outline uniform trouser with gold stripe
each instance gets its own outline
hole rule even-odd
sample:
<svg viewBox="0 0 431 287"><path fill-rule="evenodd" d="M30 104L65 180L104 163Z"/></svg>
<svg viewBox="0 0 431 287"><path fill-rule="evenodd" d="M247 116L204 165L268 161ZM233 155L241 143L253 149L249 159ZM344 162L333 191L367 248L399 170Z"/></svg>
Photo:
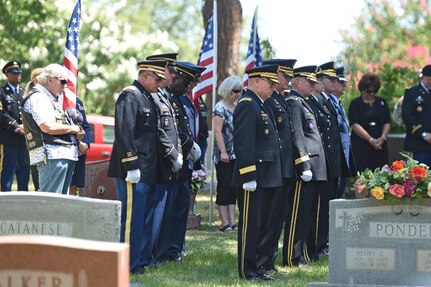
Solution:
<svg viewBox="0 0 431 287"><path fill-rule="evenodd" d="M275 262L278 252L278 244L283 228L288 211L288 200L289 194L293 192L295 185L295 181L285 179L282 188L277 188L273 197L266 197L270 201L266 203L265 202L263 212L267 212L263 216L263 218L266 222L267 229L263 233L263 238L258 249L258 257L260 258L257 264L258 267L271 268L275 268Z"/></svg>
<svg viewBox="0 0 431 287"><path fill-rule="evenodd" d="M154 199L155 185L140 182L135 184L128 183L124 180L116 178L116 183L117 199L121 201L121 226L120 241L129 243L130 247L130 272L138 272L143 269L151 263L152 257L151 234L154 211Z"/></svg>
<svg viewBox="0 0 431 287"><path fill-rule="evenodd" d="M238 268L240 277L244 279L252 275L257 275L257 262L259 261L258 252L258 247L263 238L262 232L267 229L266 222L263 218L265 214L263 211L265 207L262 203L272 201L266 197L274 197L275 189L269 188L267 189L257 188L254 192L248 191L240 190L238 195L239 217L238 242Z"/></svg>
<svg viewBox="0 0 431 287"><path fill-rule="evenodd" d="M12 145L5 145L1 144L0 147L0 165L1 191L11 191L11 190L15 175L17 180L17 191L28 191L28 185L30 173L30 169L28 151L26 146Z"/></svg>
<svg viewBox="0 0 431 287"><path fill-rule="evenodd" d="M306 253L307 239L310 233L312 223L314 222L313 213L314 215L313 208L317 199L316 182L305 182L299 179L296 183L294 191L290 195L288 201L289 208L284 227L283 252L283 265L292 266L296 266L300 263L301 256L307 257Z"/></svg>
<svg viewBox="0 0 431 287"><path fill-rule="evenodd" d="M314 208L315 213L313 214L314 222L312 225L311 231L307 245L308 249L309 258L306 258L306 260L313 260L318 258L318 254L325 248L328 242L329 234L329 201L335 199L336 194L338 187L338 178L331 178L331 180L323 182L319 182L317 185L318 199ZM311 244L312 241L315 244Z"/></svg>

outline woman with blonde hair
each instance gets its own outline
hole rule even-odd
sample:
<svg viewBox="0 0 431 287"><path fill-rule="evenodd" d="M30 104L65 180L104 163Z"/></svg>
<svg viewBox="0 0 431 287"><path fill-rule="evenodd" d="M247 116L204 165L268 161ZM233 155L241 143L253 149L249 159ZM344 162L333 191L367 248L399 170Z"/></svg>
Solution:
<svg viewBox="0 0 431 287"><path fill-rule="evenodd" d="M216 169L217 181L217 190L216 203L218 207L219 214L221 221L220 231L225 232L239 229L235 222L235 211L237 195L236 189L231 186L231 181L235 160L235 154L233 148L233 113L242 90L242 81L240 77L236 76L230 76L221 83L218 89L218 94L223 98L215 104L214 117L214 130L216 142L214 149L214 160Z"/></svg>

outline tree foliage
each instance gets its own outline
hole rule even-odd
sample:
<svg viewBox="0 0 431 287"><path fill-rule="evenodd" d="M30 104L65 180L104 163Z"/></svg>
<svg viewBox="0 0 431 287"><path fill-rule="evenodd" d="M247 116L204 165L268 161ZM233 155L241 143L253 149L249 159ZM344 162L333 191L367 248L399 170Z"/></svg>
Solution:
<svg viewBox="0 0 431 287"><path fill-rule="evenodd" d="M88 113L113 115L115 98L122 88L130 84L137 74L136 63L152 53L176 51L180 53L181 60L196 61L199 50L195 40L201 37L195 24L201 18L199 0L149 0L145 1L129 0L118 1L110 0L82 0L82 5L79 55L78 96L83 100ZM67 25L76 0L57 1L53 0L0 0L0 43L2 50L0 57L0 66L12 59L21 61L23 65L23 79L27 82L32 69L45 66L50 63L63 63L63 56Z"/></svg>
<svg viewBox="0 0 431 287"><path fill-rule="evenodd" d="M430 4L424 0L405 0L401 1L381 0L377 1L365 0L366 6L354 24L354 29L345 30L341 32L345 47L339 57L338 61L346 65L350 78L349 84L350 88L343 99L345 106L348 106L351 100L360 95L356 88L359 80L364 73L371 72L378 74L382 81L382 88L378 95L386 99L392 109L398 98L404 94L404 89L417 83L418 70L427 64L431 63L430 51L431 45L431 38L428 37L431 26Z"/></svg>

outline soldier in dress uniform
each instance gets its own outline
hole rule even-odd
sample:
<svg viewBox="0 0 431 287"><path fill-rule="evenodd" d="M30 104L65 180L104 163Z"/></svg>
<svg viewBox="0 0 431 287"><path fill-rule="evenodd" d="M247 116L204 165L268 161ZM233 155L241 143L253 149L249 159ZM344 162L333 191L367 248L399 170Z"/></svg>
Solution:
<svg viewBox="0 0 431 287"><path fill-rule="evenodd" d="M338 78L336 81L333 92L331 95L331 99L333 104L337 111L338 119L338 123L340 134L343 153L350 172L349 176L352 176L356 174L354 160L352 151L351 146L350 137L349 124L344 107L343 107L340 99L344 94L347 87L347 80L345 74L344 67L339 67L335 69ZM336 198L345 198L346 191L347 187L347 177L344 176L339 179L338 186L337 194Z"/></svg>
<svg viewBox="0 0 431 287"><path fill-rule="evenodd" d="M248 88L238 102L233 115L234 127L234 148L236 155L236 160L232 177L232 185L243 189L238 193L239 217L238 240L238 269L240 278L250 280L273 280L271 276L263 270L259 269L258 263L263 255L259 251L259 246L262 246L263 232L268 229L267 222L264 216L264 202L271 202L278 188L282 187L282 181L280 143L274 116L270 108L264 104L272 95L275 84L279 83L277 75L278 65L266 65L250 69L246 72L249 77Z"/></svg>
<svg viewBox="0 0 431 287"><path fill-rule="evenodd" d="M320 182L327 180L327 172L325 156L322 142L317 125L316 116L314 111L307 102L307 98L311 96L314 86L317 82L316 75L317 66L303 66L293 70L292 89L287 99L288 106L290 110L292 119L292 133L294 156L294 161L297 173L299 177L296 183L294 192L289 194L288 205L288 216L284 228L283 255L283 265L291 266L298 266L302 256L307 256L307 241L314 220L311 216L313 213L317 200L318 189Z"/></svg>
<svg viewBox="0 0 431 287"><path fill-rule="evenodd" d="M173 192L167 200L163 217L162 226L157 244L157 248L156 261L163 262L167 260L176 261L180 261L182 258L187 222L190 199L190 183L192 162L198 161L200 157L200 148L194 140L194 137L191 131L189 120L184 106L180 99L186 92L191 83L195 80L196 76L201 72L189 66L183 62L175 62L175 76L171 86L165 90L169 93L169 99L174 112L184 160L182 167L178 173L178 189Z"/></svg>
<svg viewBox="0 0 431 287"><path fill-rule="evenodd" d="M402 108L402 115L403 121L406 126L407 130L404 148L408 151L412 151L414 159L429 166L431 165L431 91L431 65L426 65L422 70L422 78L419 85L405 90Z"/></svg>
<svg viewBox="0 0 431 287"><path fill-rule="evenodd" d="M146 273L146 267L151 264L152 247L151 242L152 216L154 209L153 201L157 179L157 164L159 155L158 148L159 143L158 124L160 118L155 104L151 94L157 92L160 81L165 78L165 71L166 61L143 61L138 63L139 67L138 79L134 81L132 85L123 89L118 98L115 105L115 140L113 146L112 156L110 160L108 175L116 179L117 198L122 202L121 225L120 241L130 243L130 269L132 273Z"/></svg>
<svg viewBox="0 0 431 287"><path fill-rule="evenodd" d="M318 258L318 254L323 251L327 252L327 247L329 232L329 201L336 198L339 178L349 175L348 166L343 155L340 132L338 125L338 114L330 98L332 92L337 78L335 70L335 64L332 60L319 66L319 71L316 75L321 88L320 93L315 93L306 101L315 112L317 122L325 152L326 160L327 164L328 178L327 182L322 182L319 188L319 195L314 216L315 220L315 224L307 246L309 249L305 259L308 260L314 260ZM315 244L312 241L314 238Z"/></svg>
<svg viewBox="0 0 431 287"><path fill-rule="evenodd" d="M168 86L172 84L175 73L175 62L179 54L174 52L172 53L166 53L148 56L145 60L157 60L166 61L165 74L165 78L159 84L159 88L157 92L151 94L157 107L160 116L159 131L160 134L165 134L168 142L158 146L161 155L158 159L158 182L156 186L154 201L155 207L152 234L151 239L153 243L153 264L156 264L158 249L157 243L161 228L168 228L161 223L165 212L172 214L173 210L173 206L172 201L179 188L178 176L178 172L182 166L183 160L182 152L177 127L174 110L169 100Z"/></svg>
<svg viewBox="0 0 431 287"><path fill-rule="evenodd" d="M21 111L22 99L25 90L19 86L21 79L21 63L17 61L10 61L3 67L2 72L6 75L8 82L0 88L0 169L1 187L0 191L10 191L13 183L14 177L16 175L18 187L18 191L28 191L28 184L30 172L29 158L25 142Z"/></svg>
<svg viewBox="0 0 431 287"><path fill-rule="evenodd" d="M294 159L291 130L291 121L290 112L285 99L287 95L285 91L289 89L290 81L293 76L293 67L297 60L291 59L273 59L263 62L264 65L279 65L278 72L278 78L279 84L276 84L272 96L264 102L272 111L276 121L276 125L281 142L282 149L281 152L281 157L283 181L283 187L277 190L271 202L265 202L263 210L268 213L264 217L267 221L266 225L268 229L264 231L264 236L263 245L258 248L262 254L261 258L262 262L258 262L258 266L268 272L279 272L275 267L275 262L278 252L278 243L288 211L288 195L293 192L295 186L296 174L294 163Z"/></svg>

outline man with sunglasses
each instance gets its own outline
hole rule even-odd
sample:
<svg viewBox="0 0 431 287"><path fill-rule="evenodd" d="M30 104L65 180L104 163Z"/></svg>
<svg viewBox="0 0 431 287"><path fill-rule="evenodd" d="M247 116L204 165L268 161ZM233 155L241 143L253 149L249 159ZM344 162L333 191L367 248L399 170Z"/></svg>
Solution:
<svg viewBox="0 0 431 287"><path fill-rule="evenodd" d="M17 61L10 61L1 69L7 78L7 83L2 87L0 87L0 167L1 165L0 174L1 184L0 191L10 191L16 174L16 177L19 191L27 191L30 171L27 148L26 148L21 114L21 106L24 89L19 86L21 79L21 63Z"/></svg>
<svg viewBox="0 0 431 287"><path fill-rule="evenodd" d="M75 163L78 159L78 151L77 140L82 140L85 134L84 130L79 126L74 124L67 114L64 113L57 101L58 97L62 94L67 81L67 70L62 66L58 64L50 64L45 68L43 73L38 76L38 82L23 101L23 107L22 111L26 144L29 151L30 161L30 165L37 165L39 176L40 191L67 194L72 178Z"/></svg>

